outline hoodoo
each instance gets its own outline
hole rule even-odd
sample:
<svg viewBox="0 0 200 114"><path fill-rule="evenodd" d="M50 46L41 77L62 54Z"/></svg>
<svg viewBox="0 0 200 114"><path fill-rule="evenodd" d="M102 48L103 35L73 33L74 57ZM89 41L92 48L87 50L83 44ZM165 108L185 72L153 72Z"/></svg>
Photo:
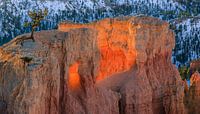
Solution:
<svg viewBox="0 0 200 114"><path fill-rule="evenodd" d="M185 101L186 107L188 114L199 114L200 112L199 106L200 106L199 102L200 100L200 74L197 72L196 72L191 76L190 81L190 87L185 96Z"/></svg>
<svg viewBox="0 0 200 114"><path fill-rule="evenodd" d="M4 45L0 49L0 109L1 113L18 114L185 114L183 101L184 93L184 84L179 75L178 71L171 62L171 53L175 43L174 34L169 28L168 23L152 17L119 17L111 19L110 18L95 22L86 24L79 24L64 22L60 24L58 30L36 32L34 35L35 42L28 40L23 41L23 46L16 42L21 38L29 35L19 36L10 42ZM29 63L19 58L30 58Z"/></svg>

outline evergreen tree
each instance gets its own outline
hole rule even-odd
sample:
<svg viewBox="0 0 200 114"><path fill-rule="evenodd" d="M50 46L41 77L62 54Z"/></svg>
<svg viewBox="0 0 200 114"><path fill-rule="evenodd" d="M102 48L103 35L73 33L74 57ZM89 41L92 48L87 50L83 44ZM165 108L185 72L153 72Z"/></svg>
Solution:
<svg viewBox="0 0 200 114"><path fill-rule="evenodd" d="M46 7L44 11L41 10L41 9L38 11L33 10L35 11L29 11L28 14L29 18L30 17L32 21L30 22L25 22L24 26L26 27L31 26L31 36L30 36L34 42L34 36L33 35L36 28L40 26L42 20L44 20L48 13L48 9Z"/></svg>

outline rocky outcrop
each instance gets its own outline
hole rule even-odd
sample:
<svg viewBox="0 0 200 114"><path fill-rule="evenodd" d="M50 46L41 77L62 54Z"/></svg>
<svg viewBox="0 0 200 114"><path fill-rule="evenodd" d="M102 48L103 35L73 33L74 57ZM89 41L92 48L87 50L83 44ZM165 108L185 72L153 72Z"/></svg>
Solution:
<svg viewBox="0 0 200 114"><path fill-rule="evenodd" d="M15 42L21 37L27 37L27 35L20 36L2 47L0 50L0 99L6 107L6 111L10 114L185 114L183 102L184 92L184 85L175 66L171 62L171 52L174 45L174 36L172 31L168 29L169 25L165 22L151 17L120 17L122 18L108 19L87 24L61 23L58 30L50 31L44 31L34 34L35 42L28 40L23 41L23 45ZM1 112L1 103L0 110Z"/></svg>
<svg viewBox="0 0 200 114"><path fill-rule="evenodd" d="M196 71L200 72L200 58L199 60L195 60L190 63L190 69L192 73L196 72Z"/></svg>
<svg viewBox="0 0 200 114"><path fill-rule="evenodd" d="M188 93L187 92L185 100L187 102L185 103L188 110L188 114L199 114L200 112L200 108L199 110L200 104L199 105L200 99L200 74L197 72L196 72L191 76L190 83L190 87Z"/></svg>

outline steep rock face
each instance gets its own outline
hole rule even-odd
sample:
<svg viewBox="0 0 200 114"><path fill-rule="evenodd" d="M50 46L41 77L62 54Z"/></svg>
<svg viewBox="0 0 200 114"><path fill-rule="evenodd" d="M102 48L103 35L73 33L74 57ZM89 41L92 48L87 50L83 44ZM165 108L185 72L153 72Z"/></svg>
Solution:
<svg viewBox="0 0 200 114"><path fill-rule="evenodd" d="M195 72L191 77L190 82L190 86L189 91L186 95L186 106L188 110L188 114L199 114L200 112L200 108L199 110L200 104L199 105L200 99L200 74L197 72Z"/></svg>
<svg viewBox="0 0 200 114"><path fill-rule="evenodd" d="M172 31L168 29L167 23L157 19L149 17L123 17L112 19L105 19L101 21L88 24L60 23L58 30L52 31L45 31L39 32L34 35L36 42L29 40L24 41L23 44L17 43L20 38L28 36L26 35L20 36L2 47L1 46L0 52L0 110L13 114L92 114L159 114L163 113L168 114L184 114L183 95L184 97L184 85L175 67L171 62L171 52L174 45L174 36ZM1 107L6 107L6 109Z"/></svg>

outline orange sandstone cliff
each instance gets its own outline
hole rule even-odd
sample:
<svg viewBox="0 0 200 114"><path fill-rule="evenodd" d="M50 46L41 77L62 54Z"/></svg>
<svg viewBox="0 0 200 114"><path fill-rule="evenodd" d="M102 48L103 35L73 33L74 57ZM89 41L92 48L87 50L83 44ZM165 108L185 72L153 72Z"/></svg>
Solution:
<svg viewBox="0 0 200 114"><path fill-rule="evenodd" d="M7 44L0 48L0 112L12 114L185 114L183 101L184 93L184 85L175 66L171 62L171 55L175 40L173 33L166 22L150 17L120 17L112 19L105 19L100 21L87 24L63 23L60 24L58 30L37 32L34 36L36 41L27 40L21 45L17 43L17 39L28 36L26 35L19 36Z"/></svg>

